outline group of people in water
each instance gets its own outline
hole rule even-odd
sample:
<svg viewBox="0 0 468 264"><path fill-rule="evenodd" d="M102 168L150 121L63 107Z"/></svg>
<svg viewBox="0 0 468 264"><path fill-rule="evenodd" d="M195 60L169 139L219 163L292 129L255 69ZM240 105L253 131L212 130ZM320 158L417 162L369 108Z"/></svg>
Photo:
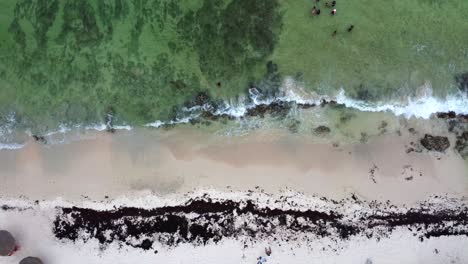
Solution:
<svg viewBox="0 0 468 264"><path fill-rule="evenodd" d="M336 4L337 4L335 0L332 1L326 2L325 3L325 7L330 8L331 8L330 14L333 16L337 13L337 9L335 8ZM317 16L321 14L321 10L319 7L315 6L313 6L313 7L311 10L311 15L313 16ZM350 25L347 29L347 32L349 32L353 31L354 27L354 25ZM334 37L337 35L338 31L336 30L332 32L332 37ZM315 0L317 4L317 6L320 1L321 0Z"/></svg>
<svg viewBox="0 0 468 264"><path fill-rule="evenodd" d="M333 8L331 12L330 11L331 15L335 15L336 13L336 9L334 8L336 5L336 1L332 1L330 2L325 2L325 6L329 8ZM311 11L311 14L314 15L320 15L321 11L321 9L314 6ZM316 0L316 1L318 4L320 0Z"/></svg>

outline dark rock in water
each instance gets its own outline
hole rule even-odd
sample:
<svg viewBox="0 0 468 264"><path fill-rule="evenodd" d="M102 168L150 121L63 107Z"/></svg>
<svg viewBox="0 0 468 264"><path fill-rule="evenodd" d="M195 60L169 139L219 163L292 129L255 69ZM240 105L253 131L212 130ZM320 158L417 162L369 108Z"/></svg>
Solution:
<svg viewBox="0 0 468 264"><path fill-rule="evenodd" d="M7 231L5 230L0 230L0 256L7 256L11 255L14 251L16 247L16 242L12 235Z"/></svg>
<svg viewBox="0 0 468 264"><path fill-rule="evenodd" d="M114 133L115 132L115 128L113 126L113 113L114 112L110 111L106 114L105 118L106 130L106 131L110 133Z"/></svg>
<svg viewBox="0 0 468 264"><path fill-rule="evenodd" d="M321 125L314 129L315 134L320 135L324 135L330 133L331 131L329 127Z"/></svg>
<svg viewBox="0 0 468 264"><path fill-rule="evenodd" d="M387 128L388 124L386 121L382 121L379 126L378 129L381 130L382 130Z"/></svg>
<svg viewBox="0 0 468 264"><path fill-rule="evenodd" d="M461 135L457 136L457 139L455 144L455 148L460 154L463 158L467 159L468 157L468 131L464 131Z"/></svg>
<svg viewBox="0 0 468 264"><path fill-rule="evenodd" d="M210 100L210 98L207 93L203 92L199 93L195 98L195 105L196 105L200 106L205 104L209 102Z"/></svg>
<svg viewBox="0 0 468 264"><path fill-rule="evenodd" d="M314 104L304 104L301 103L297 104L298 107L302 109L307 109L317 106Z"/></svg>
<svg viewBox="0 0 468 264"><path fill-rule="evenodd" d="M380 135L382 135L386 133L387 131L387 129L386 129L388 125L389 124L385 121L382 121L378 128L380 131Z"/></svg>
<svg viewBox="0 0 468 264"><path fill-rule="evenodd" d="M185 102L184 106L188 108L191 108L197 106L202 106L213 102L211 98L207 92L199 92L190 100L186 102ZM177 112L176 108L172 111Z"/></svg>
<svg viewBox="0 0 468 264"><path fill-rule="evenodd" d="M23 259L18 263L21 264L43 264L43 263L39 258L33 257L27 257Z"/></svg>
<svg viewBox="0 0 468 264"><path fill-rule="evenodd" d="M322 107L327 105L334 106L338 106L342 104L338 104L335 100L326 101L325 99L322 99L320 105L321 107L322 105Z"/></svg>
<svg viewBox="0 0 468 264"><path fill-rule="evenodd" d="M468 122L468 114L460 114L458 116L457 114L457 118L461 121L464 122Z"/></svg>
<svg viewBox="0 0 468 264"><path fill-rule="evenodd" d="M32 136L35 141L40 143L47 144L47 141L44 136L34 135L32 135Z"/></svg>
<svg viewBox="0 0 468 264"><path fill-rule="evenodd" d="M451 112L437 112L436 115L439 119L440 118L445 119L456 118L457 115L456 114L454 111L449 111Z"/></svg>
<svg viewBox="0 0 468 264"><path fill-rule="evenodd" d="M347 112L342 112L340 115L340 116L339 120L341 124L344 124L348 122L354 117L355 117L355 114Z"/></svg>
<svg viewBox="0 0 468 264"><path fill-rule="evenodd" d="M463 73L455 75L455 80L457 83L459 89L463 92L468 93L468 72L464 72L466 73Z"/></svg>
<svg viewBox="0 0 468 264"><path fill-rule="evenodd" d="M299 129L300 123L300 121L295 119L293 119L289 122L288 127L289 131L293 133L297 133Z"/></svg>
<svg viewBox="0 0 468 264"><path fill-rule="evenodd" d="M468 141L468 131L464 131L461 136L461 138L462 138L466 141Z"/></svg>
<svg viewBox="0 0 468 264"><path fill-rule="evenodd" d="M421 143L426 149L435 151L442 152L449 148L450 147L450 143L448 138L446 137L438 136L434 136L427 134L425 134L424 138L420 140Z"/></svg>
<svg viewBox="0 0 468 264"><path fill-rule="evenodd" d="M291 105L289 103L283 102L274 102L270 104L261 104L247 110L246 116L258 116L263 118L266 114L281 114L281 115L285 114L291 109Z"/></svg>
<svg viewBox="0 0 468 264"><path fill-rule="evenodd" d="M233 120L234 118L233 116L226 114L216 115L209 111L203 111L200 116L201 118L212 121L223 120ZM198 121L193 121L196 122Z"/></svg>
<svg viewBox="0 0 468 264"><path fill-rule="evenodd" d="M360 143L364 144L368 142L369 138L368 134L364 132L361 132Z"/></svg>

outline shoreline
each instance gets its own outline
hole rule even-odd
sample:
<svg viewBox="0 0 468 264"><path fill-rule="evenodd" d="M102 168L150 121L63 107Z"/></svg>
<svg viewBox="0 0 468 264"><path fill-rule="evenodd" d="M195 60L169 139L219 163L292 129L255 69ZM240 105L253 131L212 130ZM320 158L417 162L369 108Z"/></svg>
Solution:
<svg viewBox="0 0 468 264"><path fill-rule="evenodd" d="M112 132L139 129L146 127L161 128L168 128L179 125L192 124L215 121L224 122L232 120L238 121L254 117L263 117L269 114L283 114L293 111L310 109L322 107L343 107L347 111L357 111L365 115L374 113L389 114L408 119L417 118L428 120L434 117L442 119L453 118L468 120L468 96L460 92L441 98L432 96L430 85L421 86L417 95L400 98L401 101L386 101L367 102L363 100L347 97L343 89L333 96L327 95L320 95L314 92L307 92L305 87L287 76L279 90L272 95L267 95L255 88L251 88L247 94L231 100L226 99L222 102L214 101L206 93L201 93L196 96L195 102L191 102L180 108L176 118L163 121L159 120L133 127L120 120L119 124L114 124L114 117L112 113L107 113L102 123L94 122L90 124L78 124L66 126L59 122L57 127L50 131L38 131L30 133L38 128L29 127L25 130L15 131L14 127L18 125L14 112L7 114L0 129L0 150L7 149L21 149L32 135L38 141L47 141L68 133L91 133L105 131Z"/></svg>

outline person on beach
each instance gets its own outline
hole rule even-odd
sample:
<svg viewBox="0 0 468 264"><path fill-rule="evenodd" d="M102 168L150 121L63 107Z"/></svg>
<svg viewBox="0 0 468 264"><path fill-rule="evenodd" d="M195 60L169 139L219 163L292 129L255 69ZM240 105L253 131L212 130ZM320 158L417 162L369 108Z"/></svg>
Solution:
<svg viewBox="0 0 468 264"><path fill-rule="evenodd" d="M311 14L314 15L319 15L320 13L320 9L316 8L316 6L314 6L311 11Z"/></svg>
<svg viewBox="0 0 468 264"><path fill-rule="evenodd" d="M336 30L332 33L332 37L335 37L337 35L337 31Z"/></svg>
<svg viewBox="0 0 468 264"><path fill-rule="evenodd" d="M271 247L267 247L269 248L265 248L265 252L267 256L270 256L272 252Z"/></svg>
<svg viewBox="0 0 468 264"><path fill-rule="evenodd" d="M11 256L15 251L17 247L16 246L16 242L14 238L8 231L4 230L0 230L0 256Z"/></svg>
<svg viewBox="0 0 468 264"><path fill-rule="evenodd" d="M335 15L337 11L338 10L334 9L331 11L331 15Z"/></svg>

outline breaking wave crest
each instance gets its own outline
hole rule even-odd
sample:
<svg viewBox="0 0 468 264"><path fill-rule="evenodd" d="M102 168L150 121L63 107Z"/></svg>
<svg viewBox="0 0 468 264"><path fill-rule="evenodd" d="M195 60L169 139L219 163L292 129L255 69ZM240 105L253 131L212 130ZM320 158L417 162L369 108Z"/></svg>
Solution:
<svg viewBox="0 0 468 264"><path fill-rule="evenodd" d="M334 102L345 107L365 112L390 112L398 116L428 119L435 113L452 111L458 114L468 114L468 95L459 93L442 98L433 97L430 87L425 87L423 96L415 97L408 97L397 101L377 102L368 102L348 97L343 88L336 95L320 95L309 92L291 78L286 78L280 90L275 93L266 93L256 88L251 88L247 95L217 103L209 101L201 105L181 108L175 119L163 121L159 119L144 126L158 128L164 126L188 123L208 114L213 117L228 117L232 119L240 119L247 116L250 110L260 106L266 106L274 104L293 104L307 106L314 106L329 102ZM73 131L93 131L118 130L130 130L134 127L127 125L113 125L108 119L105 123L87 125L61 126L56 130L45 134L48 144L60 144L72 141L79 140L81 136L66 137L62 136ZM5 125L0 127L0 149L20 149L28 143L13 142L9 137L14 123L13 114ZM32 136L28 131L27 135Z"/></svg>
<svg viewBox="0 0 468 264"><path fill-rule="evenodd" d="M440 112L448 112L452 111L458 114L468 114L468 96L460 93L455 95L449 95L445 99L434 97L430 88L425 88L423 95L418 97L408 97L402 100L386 102L368 102L352 98L347 96L343 88L335 95L318 95L307 92L299 85L291 79L286 79L280 91L273 95L266 95L256 88L249 89L248 96L241 97L237 99L228 100L219 105L214 105L210 102L200 106L196 106L189 108L182 108L182 116L166 122L159 120L148 124L145 126L154 127L160 127L165 125L169 125L187 123L194 119L198 118L202 112L209 112L215 116L228 116L234 118L241 118L245 116L249 110L261 105L269 105L275 103L292 103L312 106L333 101L348 108L356 109L365 112L390 112L398 116L403 116L407 118L419 118L428 119L434 114Z"/></svg>

